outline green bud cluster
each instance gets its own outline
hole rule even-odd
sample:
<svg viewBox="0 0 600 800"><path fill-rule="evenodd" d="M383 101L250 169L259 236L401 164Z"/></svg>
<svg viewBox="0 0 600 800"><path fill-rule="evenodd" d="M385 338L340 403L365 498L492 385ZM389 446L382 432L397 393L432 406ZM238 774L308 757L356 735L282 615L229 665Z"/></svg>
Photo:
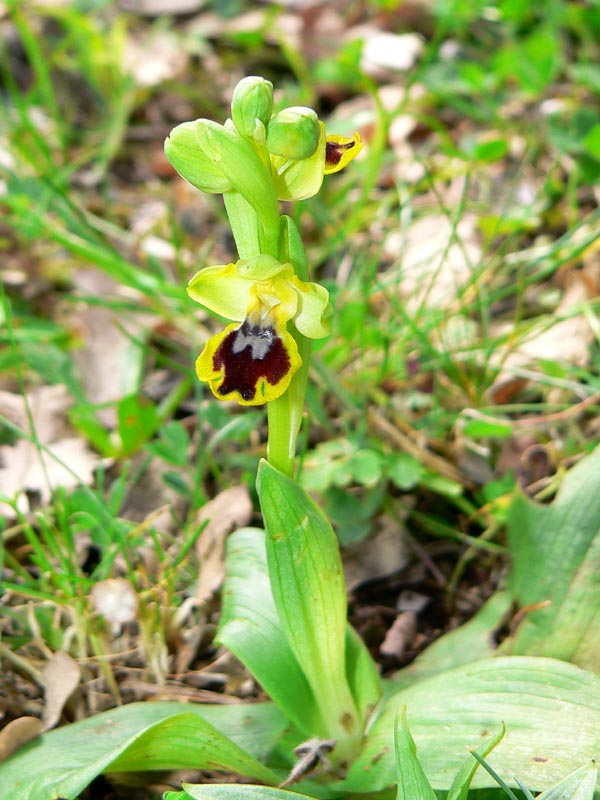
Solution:
<svg viewBox="0 0 600 800"><path fill-rule="evenodd" d="M268 244L267 240L275 236L279 221L277 201L301 200L314 195L320 188L324 175L326 146L325 128L312 108L297 106L288 107L274 114L273 84L262 77L250 76L241 80L234 89L231 106L231 118L222 125L207 119L200 119L177 126L164 144L167 157L178 172L198 189L210 193L223 193L228 204L239 203L233 195L241 195L257 213L262 231L253 237L254 243ZM242 228L232 220L237 245ZM248 248L242 248L240 255L245 256Z"/></svg>
<svg viewBox="0 0 600 800"><path fill-rule="evenodd" d="M270 81L257 77L251 76L245 78L237 84L233 94L231 107L232 119L236 129L242 137L266 144L267 151L272 155L292 160L303 160L314 154L319 143L320 129L318 117L313 109L305 107L291 107L284 109L273 116L273 86Z"/></svg>

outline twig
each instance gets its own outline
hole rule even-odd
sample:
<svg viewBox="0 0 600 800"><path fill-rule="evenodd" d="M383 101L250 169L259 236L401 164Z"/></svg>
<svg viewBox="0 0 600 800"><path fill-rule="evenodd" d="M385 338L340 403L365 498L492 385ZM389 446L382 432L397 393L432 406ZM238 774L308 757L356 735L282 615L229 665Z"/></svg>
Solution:
<svg viewBox="0 0 600 800"><path fill-rule="evenodd" d="M415 457L428 468L453 481L465 485L465 477L450 462L426 449L421 443L415 441L416 431L412 437L400 431L398 427L373 409L370 409L368 415L370 423L393 444L405 452Z"/></svg>

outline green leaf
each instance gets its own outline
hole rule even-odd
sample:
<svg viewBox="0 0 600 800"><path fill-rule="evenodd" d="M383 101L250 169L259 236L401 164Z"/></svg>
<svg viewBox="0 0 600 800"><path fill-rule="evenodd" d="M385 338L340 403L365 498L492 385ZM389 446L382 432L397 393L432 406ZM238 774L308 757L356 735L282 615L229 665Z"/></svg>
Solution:
<svg viewBox="0 0 600 800"><path fill-rule="evenodd" d="M536 800L593 800L598 778L598 771L595 764L590 764L577 769L561 781L545 791L536 798Z"/></svg>
<svg viewBox="0 0 600 800"><path fill-rule="evenodd" d="M382 684L376 665L363 641L349 623L346 627L346 672L348 683L357 707L360 719L368 722L381 698L382 692Z"/></svg>
<svg viewBox="0 0 600 800"><path fill-rule="evenodd" d="M511 607L511 599L505 592L498 592L488 600L471 620L456 629L445 634L431 644L408 666L398 672L391 683L398 688L405 688L425 679L462 665L489 658L495 655L493 633L501 624L503 619Z"/></svg>
<svg viewBox="0 0 600 800"><path fill-rule="evenodd" d="M163 472L161 477L163 482L169 487L184 497L190 498L192 495L192 489L186 478L182 475L176 472L170 471Z"/></svg>
<svg viewBox="0 0 600 800"><path fill-rule="evenodd" d="M498 50L493 58L492 67L494 72L508 80L517 80L524 91L534 95L543 91L548 85L561 67L562 58L561 41L550 25L546 27L539 27L527 37L510 44Z"/></svg>
<svg viewBox="0 0 600 800"><path fill-rule="evenodd" d="M299 485L263 460L259 468L257 484L267 535L267 558L272 592L285 636L312 689L322 714L329 726L328 735L338 741L335 753L338 758L348 746L362 735L362 726L346 676L345 653L346 619L346 596L344 579L336 536L325 516Z"/></svg>
<svg viewBox="0 0 600 800"><path fill-rule="evenodd" d="M231 534L227 542L226 575L223 591L223 607L217 641L229 648L249 670L284 713L308 737L318 734L325 737L328 728L321 718L309 685L281 629L268 578L264 531L245 527ZM347 679L362 719L368 719L381 696L381 685L377 669L364 644L353 629L346 625L346 667Z"/></svg>
<svg viewBox="0 0 600 800"><path fill-rule="evenodd" d="M449 497L457 498L463 494L463 488L461 484L451 479L429 470L425 470L419 481L420 485L440 494Z"/></svg>
<svg viewBox="0 0 600 800"><path fill-rule="evenodd" d="M417 755L416 746L408 728L406 717L406 708L404 707L398 712L395 729L395 745L396 763L398 783L397 800L437 800L436 795L424 772Z"/></svg>
<svg viewBox="0 0 600 800"><path fill-rule="evenodd" d="M188 450L190 443L190 437L183 425L179 422L175 421L171 421L160 427L158 440L150 444L146 445L146 450L167 462L176 466L186 466L188 463Z"/></svg>
<svg viewBox="0 0 600 800"><path fill-rule="evenodd" d="M600 671L600 515L600 446L568 473L553 504L543 506L536 504L523 495L516 496L508 514L508 539L513 558L509 586L512 596L524 607L548 601L552 604L545 608L530 611L512 639L505 644L512 653L550 656L568 660L595 671Z"/></svg>
<svg viewBox="0 0 600 800"><path fill-rule="evenodd" d="M282 631L271 591L267 570L264 531L252 528L242 528L230 535L227 542L226 570L218 642L226 646L247 668L284 713L308 737L320 733L325 735L325 724L321 718L308 682Z"/></svg>
<svg viewBox="0 0 600 800"><path fill-rule="evenodd" d="M505 657L474 662L420 682L389 697L368 735L364 749L352 765L346 779L333 787L341 792L376 792L388 787L396 781L393 734L394 722L399 709L406 705L408 722L419 752L419 760L434 789L448 790L464 760L465 748L479 749L489 743L491 732L505 722L506 736L489 757L490 765L511 785L517 776L534 791L547 789L577 766L585 764L598 753L600 746L600 678L573 665L553 659L526 657ZM490 775L479 770L472 781L475 788L495 785Z"/></svg>
<svg viewBox="0 0 600 800"><path fill-rule="evenodd" d="M582 141L582 144L586 151L593 157L600 160L600 124L597 124L589 131Z"/></svg>
<svg viewBox="0 0 600 800"><path fill-rule="evenodd" d="M73 407L69 413L69 420L78 431L84 435L89 442L105 456L114 456L116 449L115 444L109 432L97 418L95 406L81 404Z"/></svg>
<svg viewBox="0 0 600 800"><path fill-rule="evenodd" d="M372 486L376 484L381 480L382 472L383 458L381 454L374 450L366 448L361 448L351 455L347 463L347 467L353 479L357 484L367 486Z"/></svg>
<svg viewBox="0 0 600 800"><path fill-rule="evenodd" d="M0 800L50 800L59 796L73 800L97 775L115 768L125 771L142 768L146 770L180 768L218 768L241 773L269 782L277 782L277 777L256 759L264 759L281 735L287 723L279 711L271 704L220 706L141 702L111 710L47 733L21 749L0 766Z"/></svg>
<svg viewBox="0 0 600 800"><path fill-rule="evenodd" d="M476 771L479 765L479 761L471 754L463 763L454 780L451 787L446 800L467 800L469 790ZM498 731L477 755L483 758L489 754L499 743L504 737L506 730L503 722Z"/></svg>
<svg viewBox="0 0 600 800"><path fill-rule="evenodd" d="M307 257L302 239L297 227L292 218L286 215L282 215L280 219L280 259L282 263L291 263L294 267L295 272L300 279L306 282L310 280Z"/></svg>
<svg viewBox="0 0 600 800"><path fill-rule="evenodd" d="M110 770L118 772L134 772L152 769L159 770L186 769L193 765L199 769L214 769L252 776L269 783L277 783L278 779L273 772L245 752L226 736L196 714L190 713L182 713L169 718L139 734L126 750L110 763Z"/></svg>
<svg viewBox="0 0 600 800"><path fill-rule="evenodd" d="M479 142L474 146L472 154L473 158L478 161L489 162L497 161L505 156L509 149L507 140L502 138L495 138Z"/></svg>
<svg viewBox="0 0 600 800"><path fill-rule="evenodd" d="M475 438L507 438L512 435L513 429L511 424L500 420L472 418L467 420L462 432L464 436Z"/></svg>
<svg viewBox="0 0 600 800"><path fill-rule="evenodd" d="M390 453L387 459L388 474L394 485L403 490L410 490L416 486L424 473L425 469L417 459L409 454L400 452Z"/></svg>
<svg viewBox="0 0 600 800"><path fill-rule="evenodd" d="M155 406L141 395L129 395L120 400L117 407L118 430L122 445L123 454L132 454L153 435L160 422L159 416Z"/></svg>

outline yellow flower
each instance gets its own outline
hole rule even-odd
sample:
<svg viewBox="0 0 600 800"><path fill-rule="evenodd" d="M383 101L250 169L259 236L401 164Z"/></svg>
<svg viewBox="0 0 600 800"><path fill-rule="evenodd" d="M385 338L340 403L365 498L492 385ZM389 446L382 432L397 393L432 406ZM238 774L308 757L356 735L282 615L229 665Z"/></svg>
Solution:
<svg viewBox="0 0 600 800"><path fill-rule="evenodd" d="M342 169L356 157L363 147L362 139L359 133L355 132L352 139L335 134L329 135L326 140L326 147L324 173L326 175L340 171Z"/></svg>
<svg viewBox="0 0 600 800"><path fill-rule="evenodd" d="M196 362L196 371L199 379L208 383L214 395L221 400L232 399L243 405L258 405L274 400L286 391L292 377L302 363L294 337L287 327L290 322L301 335L315 339L322 338L328 334L326 319L329 303L327 290L318 284L301 281L290 264L282 264L271 256L262 255L255 258L203 269L192 278L188 287L189 296L215 313L235 321L209 340Z"/></svg>
<svg viewBox="0 0 600 800"><path fill-rule="evenodd" d="M324 176L341 170L358 155L363 146L362 140L357 131L351 139L335 134L327 136L324 123L320 122L320 135L316 149L312 155L306 158L296 160L274 154L270 155L273 182L278 200L300 200L314 196L320 189Z"/></svg>

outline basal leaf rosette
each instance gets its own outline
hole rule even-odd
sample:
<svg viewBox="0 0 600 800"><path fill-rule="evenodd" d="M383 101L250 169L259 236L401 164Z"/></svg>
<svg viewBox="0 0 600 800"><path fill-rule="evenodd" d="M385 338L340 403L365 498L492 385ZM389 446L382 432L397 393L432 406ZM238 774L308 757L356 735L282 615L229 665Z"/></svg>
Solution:
<svg viewBox="0 0 600 800"><path fill-rule="evenodd" d="M234 322L210 338L196 362L196 371L199 379L208 383L214 395L221 400L234 400L243 405L260 405L276 399L285 392L302 362L293 332L311 339L323 338L329 334L327 323L329 300L327 290L318 284L302 281L297 277L291 264L282 264L271 256L261 255L255 258L243 260L223 266L208 267L195 274L188 286L188 295L211 311Z"/></svg>

